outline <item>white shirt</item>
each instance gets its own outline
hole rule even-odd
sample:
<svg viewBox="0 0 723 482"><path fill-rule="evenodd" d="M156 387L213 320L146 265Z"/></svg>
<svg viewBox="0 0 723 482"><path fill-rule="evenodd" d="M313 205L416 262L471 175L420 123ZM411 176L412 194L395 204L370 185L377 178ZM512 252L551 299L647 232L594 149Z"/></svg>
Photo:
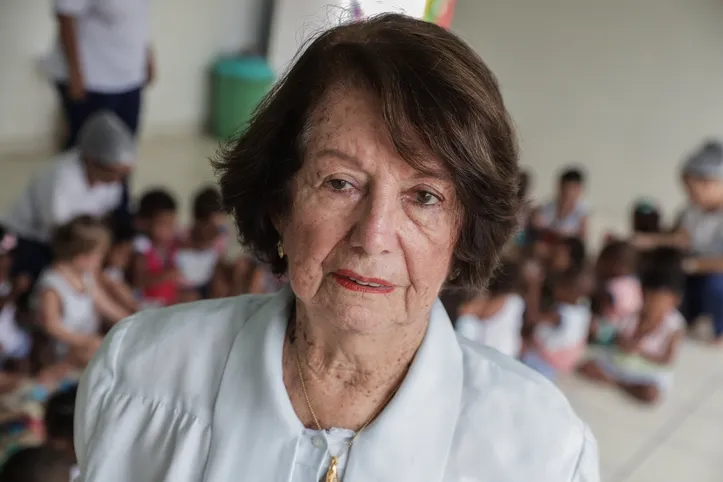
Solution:
<svg viewBox="0 0 723 482"><path fill-rule="evenodd" d="M87 90L102 93L122 93L142 86L146 80L146 66L147 54L150 42L150 0L54 0L55 13L73 16L75 21L80 62ZM56 81L65 81L68 77L68 69L65 56L59 38L48 62L49 72Z"/></svg>
<svg viewBox="0 0 723 482"><path fill-rule="evenodd" d="M76 405L75 445L84 482L174 481L183 482L273 481L318 482L331 460L324 445L330 439L334 449L352 433L338 428L327 433L306 429L295 414L283 382L282 354L292 293L289 286L272 295L251 295L193 303L139 313L115 327L82 378ZM396 396L356 440L350 452L341 461L343 482L599 482L596 442L587 428L555 386L523 365L495 351L457 338L441 302L435 303L426 335Z"/></svg>
<svg viewBox="0 0 723 482"><path fill-rule="evenodd" d="M538 216L539 216L540 227L553 230L567 236L575 236L579 235L582 229L583 220L589 215L589 209L586 203L582 202L578 203L570 214L563 218L558 218L557 201L552 201L540 208Z"/></svg>
<svg viewBox="0 0 723 482"><path fill-rule="evenodd" d="M553 326L545 324L538 327L535 333L535 337L542 345L546 349L552 351L562 350L574 347L584 343L588 335L591 318L591 312L588 306L581 304L577 305L565 304L561 304L558 309L560 317L560 322L558 326Z"/></svg>
<svg viewBox="0 0 723 482"><path fill-rule="evenodd" d="M695 206L689 206L684 210L680 220L680 226L687 231L690 237L691 246L690 247L692 254L699 256L723 256L723 210L705 211Z"/></svg>
<svg viewBox="0 0 723 482"><path fill-rule="evenodd" d="M42 242L48 242L53 229L81 215L89 215L100 218L111 212L122 202L122 183L97 183L90 185L83 164L77 151L72 150L63 154L34 177L14 204L9 215L1 221L7 229L20 236Z"/></svg>
<svg viewBox="0 0 723 482"><path fill-rule="evenodd" d="M45 290L52 290L60 298L62 323L66 329L75 333L90 335L98 334L101 325L99 315L96 309L94 293L95 285L93 276L89 274L84 277L84 289L80 292L72 286L62 274L50 268L44 271L40 276L35 288L38 297ZM67 344L56 342L55 347L56 354L60 357L65 356L68 350ZM35 304L39 303L35 298Z"/></svg>
<svg viewBox="0 0 723 482"><path fill-rule="evenodd" d="M191 287L201 287L206 285L211 282L219 259L219 253L217 249L210 248L205 250L187 249L182 249L177 252L175 256L175 263L182 275L185 284Z"/></svg>
<svg viewBox="0 0 723 482"><path fill-rule="evenodd" d="M457 320L456 327L458 334L470 340L496 349L502 353L512 357L519 357L522 342L521 331L525 307L525 303L522 297L516 294L510 294L506 298L504 303L500 310L489 318L482 320L473 315L463 315Z"/></svg>

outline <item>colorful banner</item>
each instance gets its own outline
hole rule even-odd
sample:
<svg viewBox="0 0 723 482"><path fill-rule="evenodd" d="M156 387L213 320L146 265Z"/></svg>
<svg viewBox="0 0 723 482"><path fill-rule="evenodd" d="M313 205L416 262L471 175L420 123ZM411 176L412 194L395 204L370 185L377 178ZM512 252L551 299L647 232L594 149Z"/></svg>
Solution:
<svg viewBox="0 0 723 482"><path fill-rule="evenodd" d="M427 0L427 3L424 16L424 20L434 23L448 29L450 28L452 23L455 3L455 0Z"/></svg>
<svg viewBox="0 0 723 482"><path fill-rule="evenodd" d="M435 23L445 28L449 28L452 22L455 3L455 0L352 0L346 5L353 20L359 20L363 18L382 13L391 12L398 12L422 19L429 22Z"/></svg>

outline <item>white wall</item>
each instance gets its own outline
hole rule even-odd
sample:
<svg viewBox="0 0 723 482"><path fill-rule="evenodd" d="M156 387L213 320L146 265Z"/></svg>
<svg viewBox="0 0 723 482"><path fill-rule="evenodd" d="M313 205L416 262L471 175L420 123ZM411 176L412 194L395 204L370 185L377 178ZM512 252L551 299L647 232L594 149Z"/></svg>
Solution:
<svg viewBox="0 0 723 482"><path fill-rule="evenodd" d="M218 54L256 45L261 31L260 19L265 0L152 0L152 34L158 62L158 82L148 91L143 121L145 133L197 129L204 123L208 101L208 69ZM52 86L42 75L38 63L47 53L56 34L51 0L0 0L0 146L7 143L29 145L48 142L56 127L57 117L57 100Z"/></svg>
<svg viewBox="0 0 723 482"><path fill-rule="evenodd" d="M458 0L453 30L465 37L498 76L507 103L519 130L523 163L533 168L537 193L543 197L551 194L557 169L564 164L579 163L586 167L590 178L589 197L595 210L595 226L600 230L626 223L629 203L638 195L656 196L671 215L682 200L677 173L682 157L708 136L723 137L723 2L719 0L504 0Z"/></svg>

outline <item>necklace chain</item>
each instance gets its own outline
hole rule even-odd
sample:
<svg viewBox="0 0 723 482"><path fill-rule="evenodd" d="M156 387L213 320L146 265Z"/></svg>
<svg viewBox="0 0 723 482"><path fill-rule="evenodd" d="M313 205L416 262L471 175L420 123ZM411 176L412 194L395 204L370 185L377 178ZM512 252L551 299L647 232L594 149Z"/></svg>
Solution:
<svg viewBox="0 0 723 482"><path fill-rule="evenodd" d="M384 402L361 427L352 438L343 451L337 456L332 456L334 462L348 451L350 450L356 439L381 412L394 396L402 383L400 382ZM302 389L307 405L316 426L319 431L324 431L312 406L306 387L301 367L299 352L300 351L296 350L296 364Z"/></svg>

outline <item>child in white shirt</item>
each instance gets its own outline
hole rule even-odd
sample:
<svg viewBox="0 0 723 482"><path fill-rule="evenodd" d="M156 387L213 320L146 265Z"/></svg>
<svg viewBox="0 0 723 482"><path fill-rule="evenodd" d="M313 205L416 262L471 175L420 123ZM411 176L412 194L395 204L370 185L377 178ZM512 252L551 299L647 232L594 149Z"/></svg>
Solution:
<svg viewBox="0 0 723 482"><path fill-rule="evenodd" d="M456 329L459 335L472 341L492 347L505 354L515 358L519 356L522 343L521 332L525 307L525 302L519 293L521 278L521 270L517 264L505 263L498 271L490 283L487 293L477 297L459 308L459 317L456 322Z"/></svg>

